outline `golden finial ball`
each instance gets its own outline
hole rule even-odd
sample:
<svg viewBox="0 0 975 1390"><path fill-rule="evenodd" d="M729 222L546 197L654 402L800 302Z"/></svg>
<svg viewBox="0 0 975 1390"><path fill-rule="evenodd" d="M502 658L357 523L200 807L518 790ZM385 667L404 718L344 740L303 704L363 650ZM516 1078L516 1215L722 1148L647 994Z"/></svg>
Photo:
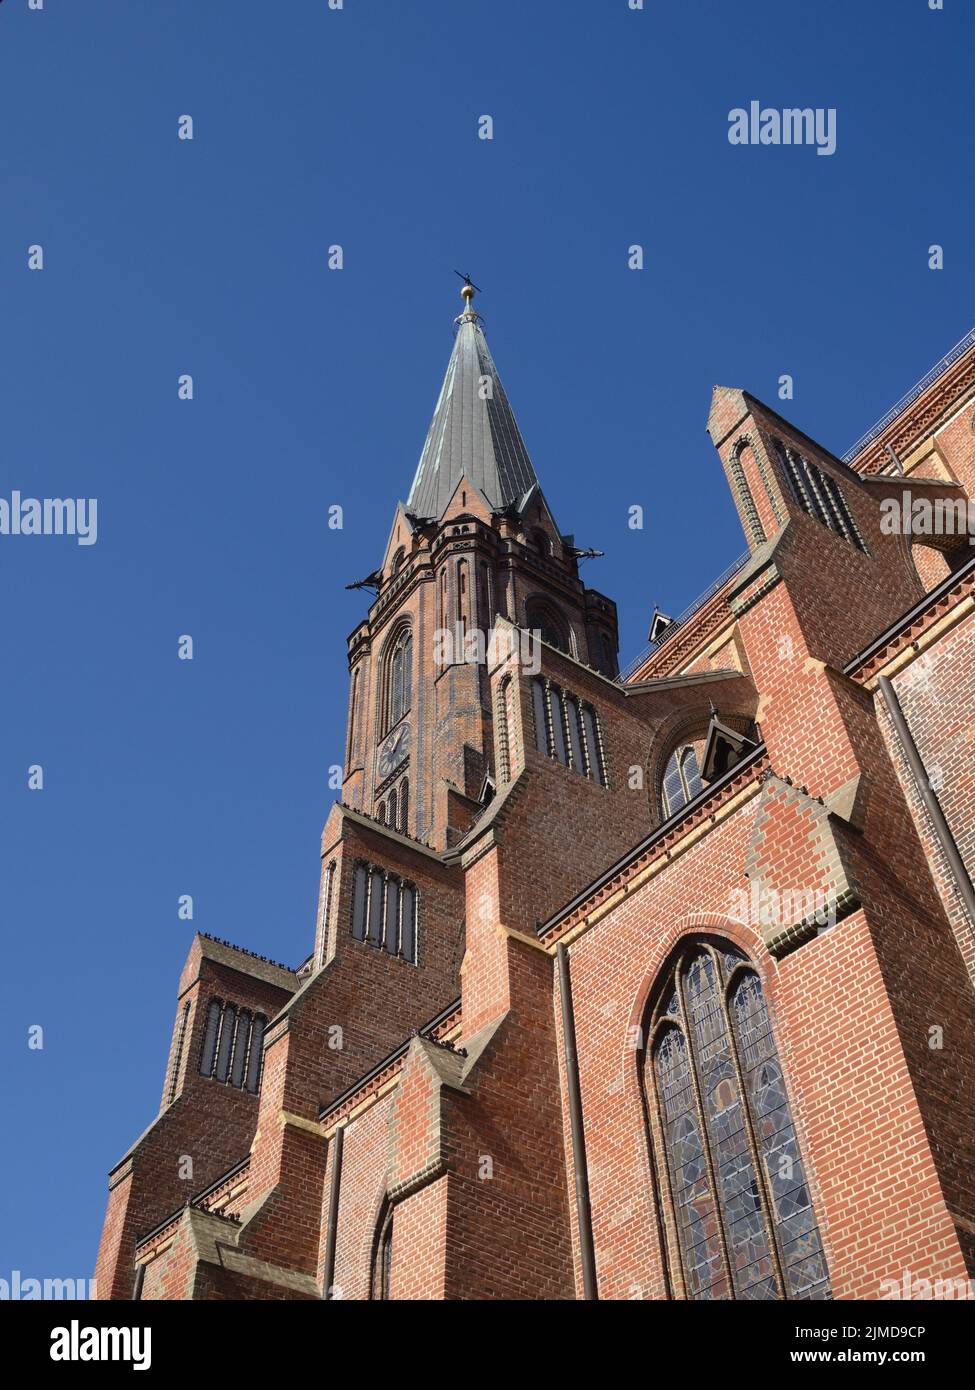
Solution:
<svg viewBox="0 0 975 1390"><path fill-rule="evenodd" d="M475 292L474 286L466 282L462 287L460 293L462 298L468 301L473 299Z"/></svg>

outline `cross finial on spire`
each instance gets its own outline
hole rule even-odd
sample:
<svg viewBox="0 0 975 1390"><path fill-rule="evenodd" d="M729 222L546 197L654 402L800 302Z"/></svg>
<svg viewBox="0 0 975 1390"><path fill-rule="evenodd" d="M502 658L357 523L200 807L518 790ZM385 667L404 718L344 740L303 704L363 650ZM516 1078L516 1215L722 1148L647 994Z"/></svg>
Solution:
<svg viewBox="0 0 975 1390"><path fill-rule="evenodd" d="M473 307L474 294L480 290L473 282L470 276L455 270L454 273L458 275L464 282L460 293L465 303L465 309L455 322L476 321L480 316Z"/></svg>

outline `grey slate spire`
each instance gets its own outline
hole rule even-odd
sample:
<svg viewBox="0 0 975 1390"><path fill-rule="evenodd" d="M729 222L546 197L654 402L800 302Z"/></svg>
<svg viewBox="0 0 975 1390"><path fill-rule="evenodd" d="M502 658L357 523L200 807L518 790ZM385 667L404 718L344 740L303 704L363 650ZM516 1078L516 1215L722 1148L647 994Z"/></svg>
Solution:
<svg viewBox="0 0 975 1390"><path fill-rule="evenodd" d="M474 287L466 282L461 292L466 309L458 318L456 340L406 505L418 517L440 517L463 475L479 488L493 507L500 509L521 499L538 481L480 325L480 317L472 306ZM491 398L484 399L483 379L490 382Z"/></svg>

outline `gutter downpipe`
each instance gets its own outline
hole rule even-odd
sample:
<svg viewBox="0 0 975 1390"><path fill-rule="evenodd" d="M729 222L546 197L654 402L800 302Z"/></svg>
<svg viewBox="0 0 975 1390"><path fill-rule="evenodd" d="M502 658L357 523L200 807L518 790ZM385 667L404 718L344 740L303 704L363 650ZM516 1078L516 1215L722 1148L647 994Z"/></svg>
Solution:
<svg viewBox="0 0 975 1390"><path fill-rule="evenodd" d="M328 1301L332 1301L332 1290L334 1279L337 1231L338 1208L340 1193L344 1136L344 1125L336 1131L333 1139L334 1149L330 1182L329 1209L323 1284L323 1298Z"/></svg>
<svg viewBox="0 0 975 1390"><path fill-rule="evenodd" d="M569 956L564 944L559 941L557 948L561 1008L573 1158L577 1221L579 1233L584 1299L596 1301L599 1297L596 1275L588 1170L583 1121L581 1091L569 968Z"/></svg>
<svg viewBox="0 0 975 1390"><path fill-rule="evenodd" d="M892 684L886 676L880 676L878 686L891 719L902 751L909 765L922 801L930 817L936 838L946 858L951 875L962 899L971 923L975 927L975 889L938 799L930 784L927 772Z"/></svg>

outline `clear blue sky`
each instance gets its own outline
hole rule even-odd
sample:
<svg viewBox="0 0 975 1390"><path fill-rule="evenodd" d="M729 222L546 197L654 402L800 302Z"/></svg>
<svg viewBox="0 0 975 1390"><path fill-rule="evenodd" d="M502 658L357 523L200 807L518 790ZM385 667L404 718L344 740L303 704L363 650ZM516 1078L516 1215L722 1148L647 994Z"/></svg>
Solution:
<svg viewBox="0 0 975 1390"><path fill-rule="evenodd" d="M932 14L925 0L648 0L641 14L621 0L348 0L338 13L319 0L67 0L0 3L1 495L97 497L99 541L0 537L4 656L0 791L4 936L0 1276L77 1277L92 1270L110 1167L151 1118L159 1100L180 967L195 928L296 965L311 948L328 765L341 761L346 693L344 642L366 603L342 587L378 563L396 499L407 492L449 352L461 269L478 281L489 340L543 485L563 529L607 552L584 575L620 603L624 660L643 644L652 603L677 612L745 547L705 424L712 384L740 385L775 403L779 374L793 374L797 397L783 412L840 453L975 322L971 178L975 17L963 0ZM727 112L754 99L768 106L836 107L838 151L730 146ZM642 534L625 525L631 503L648 511ZM177 376L194 376L193 403L177 401ZM43 764L45 790L27 791L27 767ZM630 244L645 246L646 269L626 269ZM29 245L44 245L44 271L26 270ZM177 661L179 634L194 636L195 660ZM929 244L945 246L945 270L927 269ZM176 919L181 893L195 899L193 924ZM194 117L193 143L176 139L180 114ZM326 527L331 503L345 507L345 530ZM344 246L345 269L326 269L331 243ZM494 141L477 139L479 115L494 116ZM32 1024L45 1027L44 1050L27 1050Z"/></svg>

